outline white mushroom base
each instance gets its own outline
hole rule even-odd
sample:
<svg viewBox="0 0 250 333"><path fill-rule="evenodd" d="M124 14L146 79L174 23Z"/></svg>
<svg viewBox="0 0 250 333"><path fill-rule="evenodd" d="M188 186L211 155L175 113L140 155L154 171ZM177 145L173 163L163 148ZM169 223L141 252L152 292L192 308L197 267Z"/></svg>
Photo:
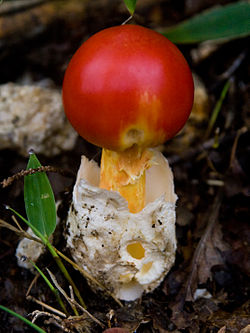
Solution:
<svg viewBox="0 0 250 333"><path fill-rule="evenodd" d="M83 268L111 291L117 298L128 301L137 299L145 292L150 292L159 285L174 263L176 247L175 226L175 203L177 198L174 192L173 177L167 161L160 152L156 152L154 165L146 171L146 198L147 204L141 212L134 214L129 212L126 200L121 197L119 193L98 188L99 180L99 168L95 162L89 161L86 157L82 157L82 161L73 193L73 201L69 213L67 223L67 244L76 263Z"/></svg>
<svg viewBox="0 0 250 333"><path fill-rule="evenodd" d="M45 245L42 244L33 240L27 238L23 238L23 239L19 241L16 251L16 255L17 261L18 266L24 268L29 269L33 274L36 270L31 262L32 260L35 264L40 257L40 256L45 253L46 249ZM37 237L29 227L26 232L35 238L37 238Z"/></svg>

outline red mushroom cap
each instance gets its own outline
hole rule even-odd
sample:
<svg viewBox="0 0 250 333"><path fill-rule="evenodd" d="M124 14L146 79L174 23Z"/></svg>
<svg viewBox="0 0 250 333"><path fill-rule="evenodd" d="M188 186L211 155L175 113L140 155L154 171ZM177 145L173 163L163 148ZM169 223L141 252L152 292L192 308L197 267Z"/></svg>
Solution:
<svg viewBox="0 0 250 333"><path fill-rule="evenodd" d="M136 144L142 147L151 147L161 144L175 135L184 125L191 111L193 100L193 81L191 72L185 59L177 47L161 34L146 28L135 25L122 25L103 30L89 38L77 51L70 62L65 74L63 85L63 101L66 114L69 120L78 133L89 142L108 149L122 151Z"/></svg>

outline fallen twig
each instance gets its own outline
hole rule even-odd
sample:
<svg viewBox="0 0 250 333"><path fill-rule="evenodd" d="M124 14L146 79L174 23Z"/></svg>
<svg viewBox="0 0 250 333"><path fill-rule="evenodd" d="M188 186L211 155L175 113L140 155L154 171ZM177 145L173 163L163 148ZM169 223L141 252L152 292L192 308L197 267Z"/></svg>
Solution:
<svg viewBox="0 0 250 333"><path fill-rule="evenodd" d="M232 168L234 161L235 161L236 153L237 148L239 139L242 134L246 133L248 129L246 128L248 127L243 127L241 128L237 131L235 139L232 147L230 159L229 168Z"/></svg>
<svg viewBox="0 0 250 333"><path fill-rule="evenodd" d="M66 318L67 316L62 312L61 311L54 308L39 300L34 297L29 295L29 296L26 297L27 300L30 300L34 302L51 311L52 312L53 312L62 317Z"/></svg>
<svg viewBox="0 0 250 333"><path fill-rule="evenodd" d="M70 304L77 306L82 312L86 314L95 322L100 326L103 328L105 328L105 326L96 318L83 307L77 302L73 299L71 299L61 287L58 283L55 277L49 269L47 269L47 271L49 274L51 278L57 289L58 289L68 302Z"/></svg>
<svg viewBox="0 0 250 333"><path fill-rule="evenodd" d="M4 188L10 185L15 181L21 179L25 176L33 174L39 172L51 172L58 173L66 177L69 177L74 178L75 176L71 171L58 168L51 166L42 166L34 169L22 170L14 175L9 177L1 182L0 181L0 185Z"/></svg>
<svg viewBox="0 0 250 333"><path fill-rule="evenodd" d="M41 243L39 244L44 244L41 240L37 238L32 236L28 233L22 229L20 230L9 223L4 221L5 220L0 219L0 228L3 227L13 231L18 235L23 238L27 238L36 242Z"/></svg>

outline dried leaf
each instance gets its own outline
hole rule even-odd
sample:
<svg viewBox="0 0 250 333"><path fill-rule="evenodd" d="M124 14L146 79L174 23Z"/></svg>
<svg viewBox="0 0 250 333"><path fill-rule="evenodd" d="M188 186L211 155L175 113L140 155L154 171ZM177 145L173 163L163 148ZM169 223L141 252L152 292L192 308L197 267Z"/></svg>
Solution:
<svg viewBox="0 0 250 333"><path fill-rule="evenodd" d="M221 226L217 224L210 234L206 241L206 247L205 245L197 263L198 267L197 272L198 283L206 283L207 279L212 277L211 274L211 268L216 265L223 265L225 262L225 257L223 257L223 253L227 252L229 249L228 245L223 241L223 236L221 230Z"/></svg>
<svg viewBox="0 0 250 333"><path fill-rule="evenodd" d="M249 306L246 304L241 307L233 312L218 311L211 315L209 319L207 320L206 325L204 328L205 331L211 331L215 328L220 328L224 326L226 326L227 330L225 331L228 333L238 333L243 329L247 327L250 323L249 314ZM248 332L250 331L245 331Z"/></svg>
<svg viewBox="0 0 250 333"><path fill-rule="evenodd" d="M242 329L239 333L249 333L250 331L250 325L247 325L246 327Z"/></svg>
<svg viewBox="0 0 250 333"><path fill-rule="evenodd" d="M207 226L203 235L195 251L192 262L191 267L190 275L187 281L185 293L185 301L193 301L193 295L199 283L205 283L207 279L211 277L211 269L214 265L223 264L224 262L222 255L224 251L228 250L228 248L222 239L222 234L220 228L218 224L218 217L223 195L222 188L218 193L214 201L213 205L209 208L205 217L208 221Z"/></svg>
<svg viewBox="0 0 250 333"><path fill-rule="evenodd" d="M133 332L137 330L144 318L143 310L142 306L141 306L135 302L129 306L125 306L121 308L120 308L115 312L114 319L115 324L125 330L124 333L129 332Z"/></svg>

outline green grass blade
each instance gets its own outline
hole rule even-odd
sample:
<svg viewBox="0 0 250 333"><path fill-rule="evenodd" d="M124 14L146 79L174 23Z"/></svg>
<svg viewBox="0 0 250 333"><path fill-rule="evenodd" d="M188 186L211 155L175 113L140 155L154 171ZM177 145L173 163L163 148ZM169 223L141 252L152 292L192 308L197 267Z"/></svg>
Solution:
<svg viewBox="0 0 250 333"><path fill-rule="evenodd" d="M35 269L37 270L44 280L53 293L54 293L56 289L54 287L45 275L35 263L31 260L29 260Z"/></svg>
<svg viewBox="0 0 250 333"><path fill-rule="evenodd" d="M38 229L34 226L26 219L20 214L12 208L8 206L6 206L6 209L8 209L18 216L18 217L30 227L36 236L40 238L43 243L47 246L48 242L48 238L42 234L41 233Z"/></svg>
<svg viewBox="0 0 250 333"><path fill-rule="evenodd" d="M215 106L212 112L212 114L210 118L208 126L205 137L208 138L210 135L215 123L217 119L222 106L224 100L227 94L228 90L230 86L230 80L228 80L225 84L222 90L220 97Z"/></svg>
<svg viewBox="0 0 250 333"><path fill-rule="evenodd" d="M55 288L46 276L35 263L31 260L29 260L33 266L39 273L44 280L55 296L64 313L67 315L68 315L68 313L64 304L57 289Z"/></svg>
<svg viewBox="0 0 250 333"><path fill-rule="evenodd" d="M5 306L0 305L0 309L1 309L18 318L24 322L28 325L35 330L40 333L46 333L46 331L45 331L38 326L27 319L19 314L13 311L8 308L4 307Z"/></svg>
<svg viewBox="0 0 250 333"><path fill-rule="evenodd" d="M250 35L250 1L239 1L234 3L219 7L215 7L205 11L189 19L162 32L170 40L175 43L195 43L209 40L224 39L229 40Z"/></svg>
<svg viewBox="0 0 250 333"><path fill-rule="evenodd" d="M14 213L29 226L32 230L42 241L47 247L58 266L65 277L72 286L74 291L80 302L83 307L86 308L86 306L82 298L78 289L67 270L54 248L47 238L41 234L39 230L35 227L27 220L20 214L12 208L6 205L6 209L8 209Z"/></svg>
<svg viewBox="0 0 250 333"><path fill-rule="evenodd" d="M24 197L26 212L29 222L39 230L44 236L48 237L54 232L56 225L56 208L54 196L50 183L47 176L45 172L38 172L33 174L25 176L24 179ZM33 152L30 156L27 169L34 169L42 166Z"/></svg>
<svg viewBox="0 0 250 333"><path fill-rule="evenodd" d="M124 2L131 15L133 15L135 10L137 0L124 0Z"/></svg>

